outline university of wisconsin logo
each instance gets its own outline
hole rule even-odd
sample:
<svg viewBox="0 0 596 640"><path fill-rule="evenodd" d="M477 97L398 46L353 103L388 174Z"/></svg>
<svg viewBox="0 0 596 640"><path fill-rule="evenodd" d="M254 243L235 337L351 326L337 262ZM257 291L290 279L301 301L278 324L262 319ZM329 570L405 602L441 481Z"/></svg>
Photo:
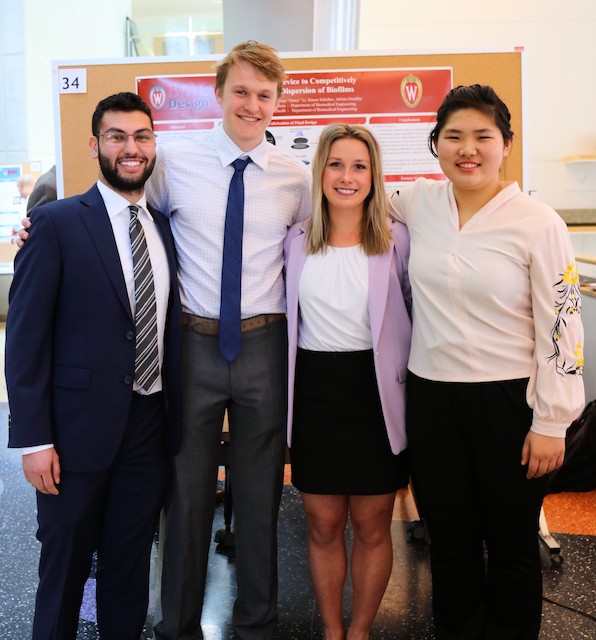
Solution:
<svg viewBox="0 0 596 640"><path fill-rule="evenodd" d="M411 73L402 80L400 88L401 96L406 106L413 109L420 103L423 93L423 87L421 79Z"/></svg>
<svg viewBox="0 0 596 640"><path fill-rule="evenodd" d="M161 109L165 105L166 101L166 93L164 88L158 85L157 85L150 89L149 98L150 102L153 108L157 110Z"/></svg>

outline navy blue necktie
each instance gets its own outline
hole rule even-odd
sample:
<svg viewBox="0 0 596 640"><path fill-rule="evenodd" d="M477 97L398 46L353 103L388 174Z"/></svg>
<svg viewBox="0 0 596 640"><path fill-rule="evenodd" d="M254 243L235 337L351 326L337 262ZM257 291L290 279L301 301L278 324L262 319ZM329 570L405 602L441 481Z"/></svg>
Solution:
<svg viewBox="0 0 596 640"><path fill-rule="evenodd" d="M241 287L242 265L242 247L244 216L244 190L243 173L251 158L236 159L232 164L234 168L234 174L230 183L226 213L223 251L219 329L219 351L227 361L231 362L241 353Z"/></svg>

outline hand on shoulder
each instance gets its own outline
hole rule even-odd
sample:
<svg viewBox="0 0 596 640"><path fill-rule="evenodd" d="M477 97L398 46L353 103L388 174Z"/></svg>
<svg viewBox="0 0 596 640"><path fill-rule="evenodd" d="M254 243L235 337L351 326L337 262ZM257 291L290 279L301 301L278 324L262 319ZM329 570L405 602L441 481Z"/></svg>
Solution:
<svg viewBox="0 0 596 640"><path fill-rule="evenodd" d="M22 248L29 237L29 233L28 230L31 226L31 222L30 218L26 217L21 220L22 228L17 231L15 236L14 243L20 248Z"/></svg>

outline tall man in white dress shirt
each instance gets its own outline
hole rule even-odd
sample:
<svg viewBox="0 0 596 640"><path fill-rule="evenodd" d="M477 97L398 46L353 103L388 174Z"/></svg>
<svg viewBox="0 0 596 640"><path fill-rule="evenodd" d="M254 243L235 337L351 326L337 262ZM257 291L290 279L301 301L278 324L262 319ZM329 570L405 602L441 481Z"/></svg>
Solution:
<svg viewBox="0 0 596 640"><path fill-rule="evenodd" d="M287 402L287 345L286 308L283 275L283 241L289 226L309 215L311 202L309 173L304 165L265 140L265 134L281 95L285 72L274 48L251 41L238 45L217 65L216 96L223 110L223 124L199 144L193 141L161 146L153 176L146 186L149 201L169 216L179 258L179 277L183 307L183 430L181 450L175 460L174 478L160 532L163 557L161 596L162 619L156 621L155 636L159 640L201 640L203 636L200 625L210 544L221 430L226 409L229 417L231 485L233 490L238 594L233 613L234 636L239 640L271 640L277 619L277 516L282 490ZM229 185L234 174L233 161L247 156L251 159L244 171L244 227L242 239L241 291L241 348L238 357L221 355L219 333L224 233Z"/></svg>

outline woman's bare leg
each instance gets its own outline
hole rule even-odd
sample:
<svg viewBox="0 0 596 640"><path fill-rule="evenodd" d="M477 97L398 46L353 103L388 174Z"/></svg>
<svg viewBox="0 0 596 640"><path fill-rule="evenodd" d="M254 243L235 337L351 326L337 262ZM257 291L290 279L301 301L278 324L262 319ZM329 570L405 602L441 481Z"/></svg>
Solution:
<svg viewBox="0 0 596 640"><path fill-rule="evenodd" d="M342 614L343 590L347 572L347 555L344 535L348 514L348 497L339 495L320 495L301 493L307 521L308 535L308 555L310 571L317 603L324 625L325 640L345 640Z"/></svg>

